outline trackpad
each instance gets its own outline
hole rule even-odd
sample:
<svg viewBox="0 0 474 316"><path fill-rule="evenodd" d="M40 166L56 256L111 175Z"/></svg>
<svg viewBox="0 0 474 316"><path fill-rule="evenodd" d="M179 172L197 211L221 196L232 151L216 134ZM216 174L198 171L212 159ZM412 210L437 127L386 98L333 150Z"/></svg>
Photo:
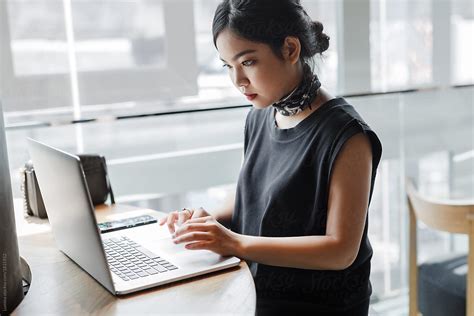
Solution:
<svg viewBox="0 0 474 316"><path fill-rule="evenodd" d="M185 243L175 244L172 239L171 235L165 226L160 226L157 224L152 224L127 230L127 237L159 256L177 265L190 265L196 267L215 265L225 260L226 258L207 250L190 250L185 248Z"/></svg>

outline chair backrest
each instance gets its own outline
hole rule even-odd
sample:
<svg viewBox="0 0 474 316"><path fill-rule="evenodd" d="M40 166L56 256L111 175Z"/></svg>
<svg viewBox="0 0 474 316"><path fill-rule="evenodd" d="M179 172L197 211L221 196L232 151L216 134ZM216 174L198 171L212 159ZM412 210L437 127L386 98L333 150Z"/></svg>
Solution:
<svg viewBox="0 0 474 316"><path fill-rule="evenodd" d="M415 189L412 179L407 179L407 188L406 188L409 201L415 214L417 220L420 220L428 226L434 229L452 233L469 234L470 224L468 219L474 214L474 201L467 202L452 200L437 200L421 196L419 192Z"/></svg>
<svg viewBox="0 0 474 316"><path fill-rule="evenodd" d="M408 204L410 219L409 242L409 315L416 316L419 314L417 300L418 277L417 254L417 244L416 240L417 228L417 220L421 221L431 228L442 231L452 233L467 234L469 241L467 288L466 298L467 297L466 315L470 316L474 316L474 201L439 200L423 197L416 189L412 180L407 177L406 186Z"/></svg>

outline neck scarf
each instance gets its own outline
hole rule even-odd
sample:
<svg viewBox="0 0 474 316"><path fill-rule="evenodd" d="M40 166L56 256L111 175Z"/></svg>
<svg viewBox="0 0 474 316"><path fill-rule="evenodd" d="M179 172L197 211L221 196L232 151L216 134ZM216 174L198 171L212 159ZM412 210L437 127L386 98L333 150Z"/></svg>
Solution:
<svg viewBox="0 0 474 316"><path fill-rule="evenodd" d="M280 100L272 104L281 115L288 116L292 116L297 114L309 107L316 97L321 84L317 76L313 74L309 65L304 63L303 70L303 78L299 85L294 89L291 93Z"/></svg>

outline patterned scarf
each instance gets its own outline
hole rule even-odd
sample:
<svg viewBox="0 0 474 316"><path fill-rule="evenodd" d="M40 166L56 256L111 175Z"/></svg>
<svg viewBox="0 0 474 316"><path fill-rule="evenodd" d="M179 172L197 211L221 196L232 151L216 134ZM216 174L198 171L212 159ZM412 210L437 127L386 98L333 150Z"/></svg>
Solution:
<svg viewBox="0 0 474 316"><path fill-rule="evenodd" d="M272 104L281 115L287 116L291 116L295 115L299 113L311 105L318 93L321 84L317 76L312 72L310 67L308 64L304 64L303 69L303 78L301 82L290 94L278 101Z"/></svg>

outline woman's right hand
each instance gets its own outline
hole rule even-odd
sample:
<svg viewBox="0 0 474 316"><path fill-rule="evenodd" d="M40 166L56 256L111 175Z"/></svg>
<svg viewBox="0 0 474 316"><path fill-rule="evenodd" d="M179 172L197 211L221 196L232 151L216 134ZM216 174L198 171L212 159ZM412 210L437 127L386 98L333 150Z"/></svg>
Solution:
<svg viewBox="0 0 474 316"><path fill-rule="evenodd" d="M170 234L174 234L175 230L175 225L179 226L187 221L192 218L196 218L210 216L210 214L201 207L197 210L184 208L180 211L174 211L170 213L165 217L159 220L160 227L166 223L170 232Z"/></svg>

